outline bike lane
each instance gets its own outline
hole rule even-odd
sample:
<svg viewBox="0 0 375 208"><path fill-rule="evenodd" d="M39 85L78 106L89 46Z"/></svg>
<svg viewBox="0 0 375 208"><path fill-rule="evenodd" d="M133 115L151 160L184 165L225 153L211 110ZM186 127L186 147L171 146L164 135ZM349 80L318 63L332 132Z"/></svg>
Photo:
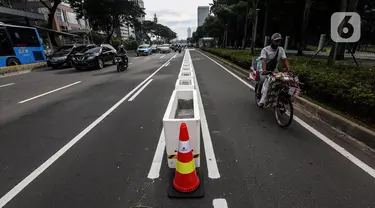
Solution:
<svg viewBox="0 0 375 208"><path fill-rule="evenodd" d="M352 162L347 159L296 122L286 129L282 129L276 125L273 110L261 110L255 104L253 91L223 69L197 51L190 51L198 81L215 152L221 176L218 182L223 196L228 202L229 207L366 207L375 206L375 200L371 191L375 188L375 179Z"/></svg>

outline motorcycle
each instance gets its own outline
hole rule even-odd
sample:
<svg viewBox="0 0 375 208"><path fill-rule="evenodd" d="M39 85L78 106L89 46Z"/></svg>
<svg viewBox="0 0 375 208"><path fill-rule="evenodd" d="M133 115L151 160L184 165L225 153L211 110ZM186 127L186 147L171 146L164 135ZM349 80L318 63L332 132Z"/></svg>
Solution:
<svg viewBox="0 0 375 208"><path fill-rule="evenodd" d="M301 92L299 85L300 84L298 76L293 75L292 73L284 72L275 73L271 72L262 72L263 75L267 75L265 82L269 80L268 91L266 101L263 106L260 103L262 92L262 87L260 84L259 78L256 78L255 95L256 104L260 107L267 108L274 108L275 115L277 123L280 127L285 128L289 126L292 123L294 111L293 104L295 97L299 96ZM282 119L283 114L290 117L284 121ZM287 106L289 106L289 110L286 110Z"/></svg>
<svg viewBox="0 0 375 208"><path fill-rule="evenodd" d="M128 59L127 55L119 56L120 55L116 56L116 62L117 70L118 72L125 71L128 67Z"/></svg>
<svg viewBox="0 0 375 208"><path fill-rule="evenodd" d="M179 47L178 52L181 53L181 48L180 49Z"/></svg>

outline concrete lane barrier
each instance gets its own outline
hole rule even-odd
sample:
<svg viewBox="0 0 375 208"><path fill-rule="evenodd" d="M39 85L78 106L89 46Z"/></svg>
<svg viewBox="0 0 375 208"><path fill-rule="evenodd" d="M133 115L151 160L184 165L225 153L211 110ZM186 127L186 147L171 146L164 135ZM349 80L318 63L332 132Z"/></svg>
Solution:
<svg viewBox="0 0 375 208"><path fill-rule="evenodd" d="M185 66L181 67L181 70L179 71L184 72L189 71L187 72L191 71L193 73L192 67L190 66L186 67Z"/></svg>
<svg viewBox="0 0 375 208"><path fill-rule="evenodd" d="M191 78L179 78L181 79L177 79L175 86L175 90L193 90L195 89L194 80Z"/></svg>
<svg viewBox="0 0 375 208"><path fill-rule="evenodd" d="M178 149L179 137L179 131L181 123L186 123L189 130L190 143L192 148L196 167L200 167L200 115L198 103L197 90L174 90L171 97L169 102L165 113L163 119L164 133L166 146L166 150L168 163L169 168L176 168L176 162Z"/></svg>
<svg viewBox="0 0 375 208"><path fill-rule="evenodd" d="M189 71L180 71L178 78L180 79L181 78L188 78L193 79L194 75L193 71L191 70Z"/></svg>

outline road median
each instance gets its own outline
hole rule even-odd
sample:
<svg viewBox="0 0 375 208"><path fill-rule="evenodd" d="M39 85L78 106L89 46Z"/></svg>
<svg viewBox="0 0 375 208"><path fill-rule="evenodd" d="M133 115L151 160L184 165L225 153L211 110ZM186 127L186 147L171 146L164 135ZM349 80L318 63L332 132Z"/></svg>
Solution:
<svg viewBox="0 0 375 208"><path fill-rule="evenodd" d="M375 132L357 123L351 120L356 120L351 118L346 118L334 112L330 109L323 105L319 105L314 103L315 101L311 102L309 98L306 99L301 97L297 97L296 102L297 108L302 109L308 113L314 116L320 120L328 124L332 127L345 133L350 136L367 145L375 149ZM254 87L255 81L249 78L249 71L239 66L224 58L208 52L200 50L202 52L220 63L225 65L234 72L238 75L248 80Z"/></svg>
<svg viewBox="0 0 375 208"><path fill-rule="evenodd" d="M9 66L0 68L0 76L3 76L10 73L14 73L27 71L31 71L39 69L46 66L46 62L38 62L40 63L25 64L21 65Z"/></svg>

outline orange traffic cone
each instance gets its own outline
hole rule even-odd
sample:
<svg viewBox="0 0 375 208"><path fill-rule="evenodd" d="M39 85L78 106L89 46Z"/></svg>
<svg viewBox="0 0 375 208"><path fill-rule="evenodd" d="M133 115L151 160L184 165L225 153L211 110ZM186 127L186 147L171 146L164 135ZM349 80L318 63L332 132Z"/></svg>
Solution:
<svg viewBox="0 0 375 208"><path fill-rule="evenodd" d="M177 190L184 193L191 192L195 190L199 187L200 183L196 170L192 151L190 145L188 131L186 124L182 123L180 127L179 144L179 150L177 154L177 159L175 175L173 182L173 187Z"/></svg>

